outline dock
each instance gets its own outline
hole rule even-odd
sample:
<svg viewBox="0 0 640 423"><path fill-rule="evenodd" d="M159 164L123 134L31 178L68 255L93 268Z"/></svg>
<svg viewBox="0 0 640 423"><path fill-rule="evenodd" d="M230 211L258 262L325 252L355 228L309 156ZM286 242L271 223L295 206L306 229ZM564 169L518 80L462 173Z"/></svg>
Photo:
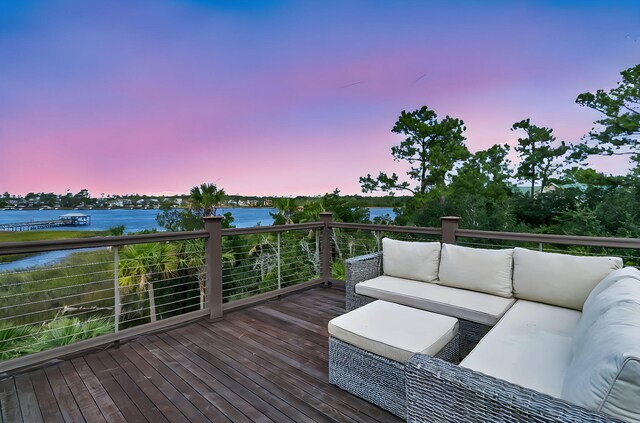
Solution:
<svg viewBox="0 0 640 423"><path fill-rule="evenodd" d="M91 216L79 213L70 213L59 216L58 219L54 219L39 221L8 223L0 224L0 231L24 231L48 229L51 228L65 226L87 226L91 224Z"/></svg>

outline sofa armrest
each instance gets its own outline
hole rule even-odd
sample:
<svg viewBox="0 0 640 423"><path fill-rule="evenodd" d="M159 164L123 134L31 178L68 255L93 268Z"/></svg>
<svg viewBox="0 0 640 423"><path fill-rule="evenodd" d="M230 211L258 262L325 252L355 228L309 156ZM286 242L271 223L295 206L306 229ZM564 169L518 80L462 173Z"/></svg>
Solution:
<svg viewBox="0 0 640 423"><path fill-rule="evenodd" d="M407 422L491 421L496 422L530 421L541 422L622 422L608 415L592 411L560 399L555 398L539 392L422 354L414 354L406 364Z"/></svg>
<svg viewBox="0 0 640 423"><path fill-rule="evenodd" d="M382 252L379 252L356 257L346 260L346 279L345 283L346 295L346 310L350 311L374 300L375 299L355 294L355 288L356 284L376 277L381 275L381 266Z"/></svg>

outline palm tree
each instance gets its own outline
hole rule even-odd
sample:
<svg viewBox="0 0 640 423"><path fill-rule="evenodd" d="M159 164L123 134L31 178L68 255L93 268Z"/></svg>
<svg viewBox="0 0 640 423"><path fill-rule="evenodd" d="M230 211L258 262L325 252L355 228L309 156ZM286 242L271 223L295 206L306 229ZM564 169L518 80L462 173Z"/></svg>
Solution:
<svg viewBox="0 0 640 423"><path fill-rule="evenodd" d="M204 183L199 186L193 187L190 192L190 207L192 211L198 212L202 211L204 216L215 216L219 205L226 197L225 189L218 189L215 184L210 184Z"/></svg>
<svg viewBox="0 0 640 423"><path fill-rule="evenodd" d="M45 350L51 348L70 344L80 340L88 339L113 332L114 326L112 321L105 319L91 319L83 321L75 317L67 318L60 318L58 317L48 323L43 325L37 335L37 339L33 347L34 351Z"/></svg>
<svg viewBox="0 0 640 423"><path fill-rule="evenodd" d="M274 220L274 224L293 224L294 222L293 218L298 208L296 201L292 198L286 198L275 198L273 201L273 206L278 209L278 213L270 213Z"/></svg>
<svg viewBox="0 0 640 423"><path fill-rule="evenodd" d="M32 352L34 342L35 327L25 325L17 326L11 326L4 323L0 323L0 360L7 360L15 357Z"/></svg>
<svg viewBox="0 0 640 423"><path fill-rule="evenodd" d="M321 212L326 211L321 201L312 200L304 204L302 212L299 213L299 223L311 222L315 222L319 220L319 216Z"/></svg>
<svg viewBox="0 0 640 423"><path fill-rule="evenodd" d="M278 259L278 254L276 249L269 238L269 235L263 235L254 244L250 250L248 255L251 257L255 257L255 261L252 269L260 271L260 285L265 283L267 275L277 267Z"/></svg>
<svg viewBox="0 0 640 423"><path fill-rule="evenodd" d="M180 254L180 269L188 269L197 272L200 296L200 308L204 309L206 297L206 275L204 270L205 262L205 248L202 240L187 240L182 243L182 254ZM229 251L225 251L222 256L223 268L234 266L236 261L234 254Z"/></svg>
<svg viewBox="0 0 640 423"><path fill-rule="evenodd" d="M148 244L142 244L132 245L124 247L120 255L119 268L119 285L129 290L136 290L140 296L146 290L149 299L150 317L152 322L156 321L156 308L154 290L154 279L156 280L173 276L178 269L179 261L174 245L166 243L152 243Z"/></svg>

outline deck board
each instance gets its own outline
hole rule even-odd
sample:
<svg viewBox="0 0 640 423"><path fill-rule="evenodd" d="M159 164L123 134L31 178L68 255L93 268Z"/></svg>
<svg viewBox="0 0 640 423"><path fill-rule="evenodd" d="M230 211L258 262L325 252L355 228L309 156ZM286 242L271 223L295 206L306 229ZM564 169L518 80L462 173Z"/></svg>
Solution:
<svg viewBox="0 0 640 423"><path fill-rule="evenodd" d="M91 371L87 364L83 359L79 358L61 365L61 370L76 400L86 391L94 402L107 422L112 423L126 422L125 418L98 379ZM87 412L83 407L83 413Z"/></svg>
<svg viewBox="0 0 640 423"><path fill-rule="evenodd" d="M72 394L62 373L59 366L44 369L57 402L64 421L68 423L82 422L86 421L78 405L76 400Z"/></svg>
<svg viewBox="0 0 640 423"><path fill-rule="evenodd" d="M15 383L18 395L22 416L25 422L36 423L44 422L33 385L29 375L20 375L15 378Z"/></svg>
<svg viewBox="0 0 640 423"><path fill-rule="evenodd" d="M56 399L44 371L40 370L31 374L30 377L39 406L44 422L59 422L63 421L62 413L61 412Z"/></svg>
<svg viewBox="0 0 640 423"><path fill-rule="evenodd" d="M14 379L12 377L4 380L0 381L0 421L6 422L17 421L22 421L22 415L19 401Z"/></svg>
<svg viewBox="0 0 640 423"><path fill-rule="evenodd" d="M214 322L203 319L163 332L145 335L104 351L91 352L68 361L0 380L0 415L5 422L59 421L76 422L286 422L400 422L398 418L363 400L353 396L327 382L328 341L327 324L330 319L344 312L344 291L334 288L317 288L227 314L224 319Z"/></svg>

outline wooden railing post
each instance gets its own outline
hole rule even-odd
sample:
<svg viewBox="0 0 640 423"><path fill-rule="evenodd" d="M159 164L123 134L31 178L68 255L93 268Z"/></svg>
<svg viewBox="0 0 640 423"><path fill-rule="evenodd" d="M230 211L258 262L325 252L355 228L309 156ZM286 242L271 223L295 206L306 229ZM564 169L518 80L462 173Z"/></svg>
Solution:
<svg viewBox="0 0 640 423"><path fill-rule="evenodd" d="M321 280L328 285L330 285L332 273L331 262L331 253L332 249L330 231L329 225L332 220L333 212L320 212L320 221L325 225L322 227L321 248Z"/></svg>
<svg viewBox="0 0 640 423"><path fill-rule="evenodd" d="M442 240L443 243L452 244L456 244L456 233L458 229L459 225L460 217L452 216L441 216Z"/></svg>
<svg viewBox="0 0 640 423"><path fill-rule="evenodd" d="M208 305L211 319L218 319L222 317L223 313L222 302L223 304L222 291L222 216L210 216L204 218L204 223L205 229L208 233L208 237L206 241L205 254L206 288L207 305Z"/></svg>

